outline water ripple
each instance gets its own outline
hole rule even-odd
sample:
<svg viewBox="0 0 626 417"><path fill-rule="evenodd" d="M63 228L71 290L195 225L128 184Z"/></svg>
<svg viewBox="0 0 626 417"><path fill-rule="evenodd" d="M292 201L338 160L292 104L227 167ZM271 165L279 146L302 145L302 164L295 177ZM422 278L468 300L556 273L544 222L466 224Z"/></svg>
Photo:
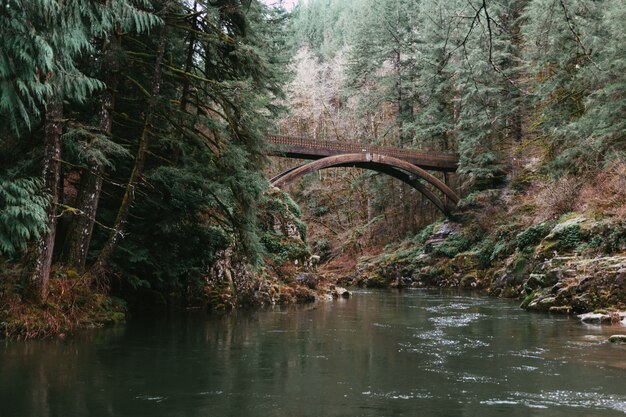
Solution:
<svg viewBox="0 0 626 417"><path fill-rule="evenodd" d="M475 321L481 318L483 315L479 313L470 313L468 314L456 315L441 317L432 317L428 319L439 327L462 327L466 326Z"/></svg>
<svg viewBox="0 0 626 417"><path fill-rule="evenodd" d="M136 396L135 398L140 400L157 402L158 403L162 402L167 399L167 397L161 396L155 396L143 395L139 395L141 396Z"/></svg>
<svg viewBox="0 0 626 417"><path fill-rule="evenodd" d="M538 393L512 392L506 399L492 399L481 401L481 404L492 405L504 404L521 405L533 408L546 408L558 406L565 407L593 409L602 409L618 411L626 414L626 397L622 396L592 392L581 392L573 391L558 390Z"/></svg>
<svg viewBox="0 0 626 417"><path fill-rule="evenodd" d="M365 391L361 393L361 394L367 397L380 398L399 400L420 399L428 399L434 397L428 392L421 392L411 391L407 393L397 392L399 391L383 392L379 392Z"/></svg>

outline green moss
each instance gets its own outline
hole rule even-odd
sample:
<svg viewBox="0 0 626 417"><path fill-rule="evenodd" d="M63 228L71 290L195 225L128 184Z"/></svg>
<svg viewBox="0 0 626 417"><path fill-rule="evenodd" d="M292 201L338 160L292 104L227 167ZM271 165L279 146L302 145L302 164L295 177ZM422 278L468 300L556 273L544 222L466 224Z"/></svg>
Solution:
<svg viewBox="0 0 626 417"><path fill-rule="evenodd" d="M626 250L626 228L623 224L615 228L608 236L606 240L605 247L605 251L608 253L620 252L621 251Z"/></svg>
<svg viewBox="0 0 626 417"><path fill-rule="evenodd" d="M435 229L435 227L439 227L441 223L433 223L423 228L414 238L414 242L418 244L424 244L432 235Z"/></svg>
<svg viewBox="0 0 626 417"><path fill-rule="evenodd" d="M584 234L580 226L581 225L572 225L559 232L555 237L558 243L558 248L561 250L573 250L577 248L584 240Z"/></svg>
<svg viewBox="0 0 626 417"><path fill-rule="evenodd" d="M534 292L533 292L525 297L519 307L525 309L536 297L538 295Z"/></svg>
<svg viewBox="0 0 626 417"><path fill-rule="evenodd" d="M388 286L388 283L381 275L377 274L373 274L372 276L368 276L362 281L362 285L369 288L384 288Z"/></svg>
<svg viewBox="0 0 626 417"><path fill-rule="evenodd" d="M491 252L489 256L489 261L492 262L505 256L507 252L507 243L504 241L499 241L493 246L493 250Z"/></svg>
<svg viewBox="0 0 626 417"><path fill-rule="evenodd" d="M550 231L552 227L552 225L548 223L542 223L540 224L534 225L526 229L522 232L517 235L515 239L516 248L517 247L521 249L528 248L539 243Z"/></svg>
<svg viewBox="0 0 626 417"><path fill-rule="evenodd" d="M301 216L301 211L299 207L295 201L285 192L281 190L281 195L282 199L286 205L290 213L294 215L295 217L300 218Z"/></svg>
<svg viewBox="0 0 626 417"><path fill-rule="evenodd" d="M576 212L569 212L564 214L558 219L558 223L562 223L572 219L578 217L580 214Z"/></svg>

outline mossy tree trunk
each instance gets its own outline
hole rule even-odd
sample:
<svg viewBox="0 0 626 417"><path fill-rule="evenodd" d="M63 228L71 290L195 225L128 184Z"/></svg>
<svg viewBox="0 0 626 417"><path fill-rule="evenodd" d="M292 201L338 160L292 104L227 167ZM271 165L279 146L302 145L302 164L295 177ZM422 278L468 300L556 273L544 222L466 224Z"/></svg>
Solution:
<svg viewBox="0 0 626 417"><path fill-rule="evenodd" d="M84 269L94 227L103 181L104 167L101 161L93 161L93 166L83 172L77 199L78 214L72 219L66 242L66 261L68 265L80 270ZM115 102L115 94L118 83L118 73L119 67L116 57L116 49L119 45L120 39L115 32L111 30L109 41L105 41L104 47L106 51L101 70L106 86L102 94L99 118L99 129L102 134L110 137L112 132L113 114Z"/></svg>
<svg viewBox="0 0 626 417"><path fill-rule="evenodd" d="M43 164L44 193L49 196L49 202L46 226L46 233L39 239L34 270L30 278L36 298L42 301L47 298L49 281L54 251L54 244L56 235L57 217L57 211L59 199L59 190L61 175L61 141L63 110L62 100L55 96L46 106L45 119L44 147Z"/></svg>
<svg viewBox="0 0 626 417"><path fill-rule="evenodd" d="M160 31L159 40L153 78L150 98L141 135L133 169L127 184L125 192L109 237L94 264L92 268L92 274L97 280L104 272L107 264L112 254L124 232L126 222L132 205L135 199L135 193L142 176L156 112L159 100L162 80L162 67L166 43L166 26L162 25Z"/></svg>
<svg viewBox="0 0 626 417"><path fill-rule="evenodd" d="M181 153L180 150L185 136L184 129L184 120L190 93L190 80L186 76L183 80L183 84L179 109L180 113L179 122L181 130L180 137L180 144L174 149L172 161L174 165L178 165ZM189 41L185 62L184 72L188 74L192 72L193 63L196 44L196 36L195 31L198 30L196 17L193 15L193 22L191 25L192 30L189 35ZM197 13L197 2L194 2L193 9L194 14Z"/></svg>

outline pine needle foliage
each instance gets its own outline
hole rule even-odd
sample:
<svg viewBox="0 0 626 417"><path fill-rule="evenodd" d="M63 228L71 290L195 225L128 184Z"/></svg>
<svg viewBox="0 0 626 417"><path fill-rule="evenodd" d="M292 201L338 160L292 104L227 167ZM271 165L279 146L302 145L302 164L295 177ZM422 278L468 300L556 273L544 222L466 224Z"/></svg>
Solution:
<svg viewBox="0 0 626 417"><path fill-rule="evenodd" d="M5 0L0 6L0 115L7 117L12 128L17 132L24 128L31 129L38 120L49 98L53 96L77 102L83 103L95 92L105 87L102 82L86 75L78 68L76 60L81 56L93 54L93 36L103 36L117 25L122 30L147 30L160 22L159 18L150 12L137 9L130 1L118 0L103 3L86 0L37 0L33 1L17 0ZM141 5L148 6L148 1L141 1Z"/></svg>
<svg viewBox="0 0 626 417"><path fill-rule="evenodd" d="M41 181L35 178L22 178L10 180L0 178L0 256L11 256L23 251L27 248L28 243L33 239L37 239L45 230L45 223L47 216L48 201L41 193Z"/></svg>

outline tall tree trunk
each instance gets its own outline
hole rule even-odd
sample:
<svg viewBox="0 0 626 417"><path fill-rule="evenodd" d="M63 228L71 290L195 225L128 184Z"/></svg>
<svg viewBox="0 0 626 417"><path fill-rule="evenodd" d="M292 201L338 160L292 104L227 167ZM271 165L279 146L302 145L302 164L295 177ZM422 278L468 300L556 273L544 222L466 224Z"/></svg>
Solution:
<svg viewBox="0 0 626 417"><path fill-rule="evenodd" d="M404 147L405 143L404 120L404 100L402 92L402 77L401 58L401 54L398 46L395 59L396 81L395 85L396 89L397 99L397 118L399 145L400 147Z"/></svg>
<svg viewBox="0 0 626 417"><path fill-rule="evenodd" d="M37 256L34 270L31 276L31 281L37 298L42 301L47 298L48 288L54 249L57 221L57 210L59 199L59 190L61 171L61 142L63 107L62 101L56 97L47 105L45 116L44 152L43 163L44 192L50 197L47 220L47 231L40 239L37 250Z"/></svg>
<svg viewBox="0 0 626 417"><path fill-rule="evenodd" d="M162 80L162 66L166 42L166 25L161 26L153 79L149 103L145 118L143 131L140 139L134 166L126 187L125 193L109 237L98 257L92 269L93 274L96 279L102 275L111 255L116 247L120 238L123 234L130 209L135 199L135 190L141 179L154 121L159 99Z"/></svg>
<svg viewBox="0 0 626 417"><path fill-rule="evenodd" d="M508 121L509 135L513 141L520 143L523 137L523 128L524 108L523 97L519 86L523 84L523 73L519 63L523 61L522 57L523 43L520 18L527 2L523 0L511 5L509 12L502 21L503 25L508 29L511 37L511 51L512 57L505 60L504 65L505 69L517 69L510 77L511 78L507 87L509 92L507 100L515 104L514 110L508 115Z"/></svg>
<svg viewBox="0 0 626 417"><path fill-rule="evenodd" d="M197 2L194 0L193 11L193 17L192 30L190 33L189 44L186 57L184 70L186 74L192 72L193 59L195 51L196 39L195 31L198 30L197 25L197 19L195 15L197 10ZM180 137L180 141L182 145L184 138L184 116L187 110L187 106L190 90L190 82L188 78L184 78L179 109L180 113L179 121L181 132ZM180 157L180 146L174 148L172 160L174 165L178 164Z"/></svg>
<svg viewBox="0 0 626 417"><path fill-rule="evenodd" d="M79 214L75 216L70 225L66 244L67 252L67 264L80 270L84 269L94 227L103 182L104 166L99 162L94 160L92 168L85 171L82 177L76 205L79 210ZM113 30L110 34L111 41L105 46L106 52L102 66L102 72L106 87L101 96L101 105L99 117L99 124L100 132L110 138L112 130L113 112L115 101L115 93L118 83L118 65L115 48L119 45L119 38Z"/></svg>

